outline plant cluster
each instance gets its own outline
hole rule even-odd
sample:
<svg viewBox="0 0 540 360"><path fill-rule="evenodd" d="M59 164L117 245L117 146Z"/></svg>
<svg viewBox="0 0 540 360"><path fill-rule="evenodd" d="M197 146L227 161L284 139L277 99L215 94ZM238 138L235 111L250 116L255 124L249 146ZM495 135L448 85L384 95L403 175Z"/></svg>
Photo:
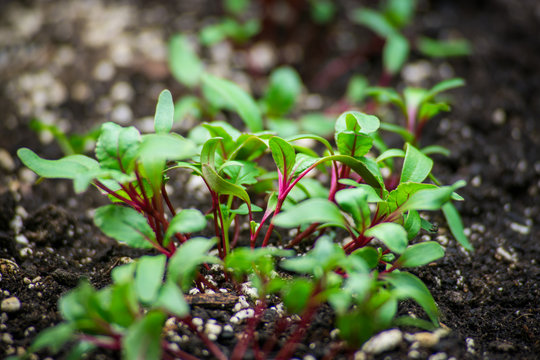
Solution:
<svg viewBox="0 0 540 360"><path fill-rule="evenodd" d="M467 250L472 250L453 202L463 200L455 191L464 185L463 180L444 187L432 173L434 153L447 155L449 151L439 146L418 147L425 122L450 106L435 97L442 92L463 85L462 79L448 79L429 89L406 87L401 94L385 86L371 87L364 78L354 77L347 92L350 104L370 95L377 104L395 104L406 118L405 126L381 122L377 116L358 111L345 111L334 120L323 114L309 114L295 121L289 119L303 87L300 77L292 67L278 67L270 75L267 87L258 101L233 82L209 74L186 36L178 33L169 42L169 60L172 76L194 93L175 101L167 89L160 94L155 111L153 133L141 134L134 126L126 127L110 122L102 125L95 145L95 159L81 154L97 134L70 138L57 129L34 122L36 130L53 132L67 156L57 160L44 160L27 147L17 151L21 161L43 178L72 179L77 194L93 186L112 202L95 210L94 223L107 235L133 248L155 248L160 255L146 256L112 270L112 284L97 291L86 280L60 299L59 308L64 322L41 333L30 348L32 352L46 348L55 353L69 344L75 344L67 358L76 359L98 347L121 351L124 359L197 359L162 335L171 321L200 339L215 359L242 359L249 348L257 358L290 359L317 312L324 306L331 306L342 342L330 352L355 350L377 332L401 323L429 329L438 326L437 304L421 280L406 270L430 263L444 256L444 249L435 241L415 242L420 231L433 232L433 225L420 215L422 211L442 210L452 234ZM195 287L202 292L219 290L204 276L212 267L212 271L220 271L239 293L246 280L257 290L251 299L253 308L231 352L207 336L193 321L185 294ZM379 10L359 9L352 17L385 39L383 54L384 79L397 73L408 57L410 43L400 31L412 21L415 1L386 1ZM242 43L258 32L262 24L257 20L242 22L249 1L231 0L223 2L228 17L201 30L198 39L205 46L229 38ZM207 188L210 203L197 209L175 208L168 194L169 181L178 170L200 178ZM286 311L278 313L274 334L264 339L257 332L263 317L277 298ZM315 22L329 22L336 10L330 1L313 0L309 2ZM397 316L399 300L412 299L422 307L429 320ZM453 48L429 39L417 44L423 53L452 55ZM173 124L189 115L200 121L184 136L172 132ZM379 131L396 132L403 140L403 148L389 148ZM233 115L244 123L245 132L218 118ZM211 228L215 236L209 239L199 235Z"/></svg>
<svg viewBox="0 0 540 360"><path fill-rule="evenodd" d="M408 141L402 149L377 150L379 123L378 117L354 111L345 112L335 121L334 146L322 136L302 133L285 139L263 129L259 108L251 96L230 81L203 74L204 82L227 101L228 108L237 112L250 131L241 132L225 122L201 123L188 138L171 132L175 111L171 93L166 90L160 94L155 114L154 133L141 135L136 128L107 123L102 126L95 150L96 159L83 155L72 155L56 160L44 160L26 147L18 151L19 159L43 178L72 178L76 192L83 192L92 184L113 202L96 210L94 222L105 234L132 247L157 249L163 255L142 257L135 262L115 269L112 285L98 291L85 282L59 301L64 322L42 333L33 345L32 350L48 347L55 351L68 341L78 339L73 357L99 346L121 350L125 359L170 357L194 358L160 337L166 319L172 317L201 337L216 358L241 359L250 345L261 359L271 355L279 359L290 358L317 310L327 303L334 309L341 336L352 349L358 346L378 331L398 322L437 327L437 307L426 286L406 269L427 264L443 256L444 249L435 241L410 244L422 229L430 231L432 225L420 216L419 211L442 209L453 232L465 247L470 248L452 201L463 200L455 192L464 182L443 186L424 182L431 174L433 161ZM230 355L193 326L183 294L194 285L202 290L214 288L199 271L210 264L217 264L230 280L238 282L250 280L257 290L254 312ZM210 207L203 210L174 208L169 198L166 184L172 172L185 168L205 182L211 201ZM280 333L261 345L255 334L270 295L279 296L288 312L278 321L277 332L293 327L279 353L275 349ZM431 322L408 318L396 318L398 300L414 299L425 311ZM295 237L285 242L275 238L275 228L296 228ZM238 246L243 221L249 225L249 247ZM191 235L205 229L210 221L216 238L207 239ZM302 242L309 249L314 239L316 243L302 256L295 258L293 249ZM320 143L319 153L298 143L305 138ZM389 181L395 173L399 157L401 165L397 183ZM300 321L291 321L290 314L299 314ZM262 166L272 159L272 169Z"/></svg>

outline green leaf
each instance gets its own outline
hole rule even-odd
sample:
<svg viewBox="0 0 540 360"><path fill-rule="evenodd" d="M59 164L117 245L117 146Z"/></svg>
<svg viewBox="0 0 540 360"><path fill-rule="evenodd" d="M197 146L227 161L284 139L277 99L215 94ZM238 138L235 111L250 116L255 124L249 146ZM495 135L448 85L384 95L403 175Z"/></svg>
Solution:
<svg viewBox="0 0 540 360"><path fill-rule="evenodd" d="M449 103L441 102L436 103L428 102L424 102L421 106L418 115L418 119L425 122L438 114L442 112L447 112L451 110Z"/></svg>
<svg viewBox="0 0 540 360"><path fill-rule="evenodd" d="M451 79L445 80L441 82L440 82L431 88L426 94L424 100L425 101L431 100L433 97L442 92L459 87L463 86L465 85L465 81L463 79L459 78L453 78Z"/></svg>
<svg viewBox="0 0 540 360"><path fill-rule="evenodd" d="M366 90L368 95L376 98L377 102L384 104L388 103L392 103L396 105L401 109L404 114L406 114L406 109L405 104L403 99L394 89L383 87L370 87ZM386 123L388 125L392 125L387 123Z"/></svg>
<svg viewBox="0 0 540 360"><path fill-rule="evenodd" d="M161 339L162 328L166 318L164 313L156 311L151 311L145 315L142 319L128 329L127 333L122 339L122 347L123 359L129 360L160 359L162 354Z"/></svg>
<svg viewBox="0 0 540 360"><path fill-rule="evenodd" d="M431 171L433 165L433 161L413 146L407 142L406 149L405 158L403 164L400 180L400 183L409 182L415 182L420 183L425 180Z"/></svg>
<svg viewBox="0 0 540 360"><path fill-rule="evenodd" d="M297 72L292 67L279 67L271 73L267 90L262 100L265 108L268 115L273 116L282 116L288 113L294 105L301 91L302 85L301 79Z"/></svg>
<svg viewBox="0 0 540 360"><path fill-rule="evenodd" d="M398 259L396 265L399 267L416 267L425 265L438 259L444 256L444 249L441 245L434 241L428 241L413 245L408 247Z"/></svg>
<svg viewBox="0 0 540 360"><path fill-rule="evenodd" d="M381 129L383 130L392 132L397 134L400 135L405 142L414 142L415 138L413 134L403 127L398 125L386 123L381 123Z"/></svg>
<svg viewBox="0 0 540 360"><path fill-rule="evenodd" d="M97 348L97 345L94 344L90 342L84 341L80 341L79 343L75 344L69 352L66 358L66 360L79 360L84 358L88 358L88 353L89 353Z"/></svg>
<svg viewBox="0 0 540 360"><path fill-rule="evenodd" d="M57 353L68 341L72 340L75 336L75 329L71 323L61 323L53 327L48 328L42 331L38 334L36 338L33 342L30 348L30 352L36 352L40 350L45 348L49 349L53 353Z"/></svg>
<svg viewBox="0 0 540 360"><path fill-rule="evenodd" d="M391 75L397 74L401 69L405 63L409 55L409 43L407 39L403 36L397 33L388 37L385 45L383 49L383 62L386 73L387 72Z"/></svg>
<svg viewBox="0 0 540 360"><path fill-rule="evenodd" d="M321 136L328 137L333 134L334 130L334 119L327 116L321 113L310 113L300 117L299 122L304 132Z"/></svg>
<svg viewBox="0 0 540 360"><path fill-rule="evenodd" d="M367 94L367 90L369 86L369 83L366 77L362 75L354 75L349 81L346 92L346 97L349 102L353 104L361 102Z"/></svg>
<svg viewBox="0 0 540 360"><path fill-rule="evenodd" d="M128 172L132 171L140 144L141 138L139 131L133 126L125 128L111 122L102 125L100 135L97 141L95 151L96 157L100 163L101 167Z"/></svg>
<svg viewBox="0 0 540 360"><path fill-rule="evenodd" d="M99 171L99 165L95 160L83 155L71 155L58 160L47 160L41 158L31 150L27 148L22 148L17 151L18 156L25 165L41 177L48 178L59 178L72 179L74 180L81 176L81 174L93 173ZM85 190L87 186L76 187L76 192L81 192Z"/></svg>
<svg viewBox="0 0 540 360"><path fill-rule="evenodd" d="M169 134L150 134L144 135L138 153L144 173L143 174L153 187L156 194L161 187L163 176L163 172L165 169L166 161L171 160L181 160L190 158L198 152L193 142L177 134L171 133Z"/></svg>
<svg viewBox="0 0 540 360"><path fill-rule="evenodd" d="M431 145L425 147L421 149L421 152L426 155L437 154L443 155L444 156L449 157L451 153L450 150L444 147L437 145Z"/></svg>
<svg viewBox="0 0 540 360"><path fill-rule="evenodd" d="M179 288L175 283L171 281L167 281L160 289L157 299L154 303L154 307L159 307L164 309L175 316L182 317L189 315L189 306L184 298L183 294Z"/></svg>
<svg viewBox="0 0 540 360"><path fill-rule="evenodd" d="M326 147L326 148L330 154L333 154L333 149L329 142L324 138L318 135L310 134L301 134L286 138L289 143L299 140L306 139L311 139L319 142Z"/></svg>
<svg viewBox="0 0 540 360"><path fill-rule="evenodd" d="M399 184L397 188L389 193L387 199L386 197L386 202L379 204L379 210L380 214L389 214L399 209L403 213L407 212L407 208L402 208L403 204L404 204L410 199L412 195L422 190L431 189L438 189L434 184L415 183L407 182Z"/></svg>
<svg viewBox="0 0 540 360"><path fill-rule="evenodd" d="M135 272L136 268L136 264L134 261L129 263L114 267L111 272L111 277L114 283L117 284L124 283L133 282Z"/></svg>
<svg viewBox="0 0 540 360"><path fill-rule="evenodd" d="M255 163L246 161L236 161L240 165L235 165L224 168L224 173L228 175L230 178L229 180L233 183L239 185L252 185L258 182L257 178L262 172L261 170Z"/></svg>
<svg viewBox="0 0 540 360"><path fill-rule="evenodd" d="M377 238L381 241L392 251L400 254L404 252L407 247L408 243L407 237L407 233L403 227L395 223L381 223L374 226L365 231L364 235Z"/></svg>
<svg viewBox="0 0 540 360"><path fill-rule="evenodd" d="M438 40L426 37L419 37L417 44L417 49L423 54L430 57L439 58L457 57L470 55L472 52L472 47L470 42L465 39L458 39Z"/></svg>
<svg viewBox="0 0 540 360"><path fill-rule="evenodd" d="M286 284L282 291L282 296L283 302L289 312L298 314L302 313L311 297L314 288L314 284L310 280L302 278L297 278Z"/></svg>
<svg viewBox="0 0 540 360"><path fill-rule="evenodd" d="M211 138L203 146L201 153L202 175L211 190L222 195L233 195L245 201L249 208L251 205L250 198L246 191L240 186L231 183L220 176L215 169L215 153L221 139L217 138Z"/></svg>
<svg viewBox="0 0 540 360"><path fill-rule="evenodd" d="M405 152L403 150L399 149L388 149L378 156L375 160L378 164L379 163L390 158L399 157L403 157L405 156Z"/></svg>
<svg viewBox="0 0 540 360"><path fill-rule="evenodd" d="M174 121L177 122L183 121L187 117L192 117L196 119L200 119L202 115L202 108L201 99L195 96L184 96L175 102L174 107Z"/></svg>
<svg viewBox="0 0 540 360"><path fill-rule="evenodd" d="M155 132L159 134L166 134L171 131L174 118L174 105L172 95L169 90L163 90L159 96L154 118L154 124Z"/></svg>
<svg viewBox="0 0 540 360"><path fill-rule="evenodd" d="M139 300L135 288L135 284L132 278L131 282L115 283L114 286L110 287L111 291L110 302L108 308L111 315L111 321L122 327L129 327L137 318L141 309L139 307Z"/></svg>
<svg viewBox="0 0 540 360"><path fill-rule="evenodd" d="M281 227L290 228L305 224L320 223L330 224L345 227L345 221L338 207L333 203L326 199L314 198L302 202L284 212L278 214L274 219L274 224Z"/></svg>
<svg viewBox="0 0 540 360"><path fill-rule="evenodd" d="M228 108L233 109L238 113L251 132L263 131L263 122L259 108L251 96L234 83L208 74L205 74L202 79L204 85L210 88L219 94L226 103Z"/></svg>
<svg viewBox="0 0 540 360"><path fill-rule="evenodd" d="M319 160L320 163L328 161L338 161L343 163L348 166L353 170L359 175L361 176L365 183L371 186L375 189L381 192L386 192L383 179L378 166L374 160L367 158L363 157L359 158L355 158L347 155L332 155L330 156L324 157Z"/></svg>
<svg viewBox="0 0 540 360"><path fill-rule="evenodd" d="M147 304L151 304L156 298L163 281L163 276L165 272L166 256L164 255L158 255L156 256L143 256L137 261L137 265L135 279L135 289L141 302Z"/></svg>
<svg viewBox="0 0 540 360"><path fill-rule="evenodd" d="M443 204L450 200L452 194L456 189L465 185L463 180L455 183L454 185L431 189L422 190L415 193L400 207L403 212L411 209L418 210L437 210L441 208Z"/></svg>
<svg viewBox="0 0 540 360"><path fill-rule="evenodd" d="M380 121L377 117L373 115L369 115L358 111L348 111L341 114L336 121L335 126L335 130L336 134L346 131L352 131L364 134L370 134L377 131L380 126Z"/></svg>
<svg viewBox="0 0 540 360"><path fill-rule="evenodd" d="M376 33L381 37L386 38L391 36L396 33L397 30L395 28L380 12L366 8L361 8L354 11L351 18L354 22L358 23L367 27Z"/></svg>
<svg viewBox="0 0 540 360"><path fill-rule="evenodd" d="M255 269L257 276L273 277L274 268L274 257L289 257L295 254L293 250L286 250L270 247L252 249L245 247L240 247L233 250L225 259L225 267L238 277L253 274Z"/></svg>
<svg viewBox="0 0 540 360"><path fill-rule="evenodd" d="M361 248L353 252L350 256L362 258L371 270L374 268L378 265L379 261L379 254L375 248L368 246Z"/></svg>
<svg viewBox="0 0 540 360"><path fill-rule="evenodd" d="M413 210L410 210L407 215L406 217L403 225L407 232L407 236L409 240L411 240L417 236L421 228L421 219L417 211Z"/></svg>
<svg viewBox="0 0 540 360"><path fill-rule="evenodd" d="M201 61L191 46L188 40L184 35L176 34L169 40L169 64L173 77L178 81L187 87L192 88L198 85L204 69Z"/></svg>
<svg viewBox="0 0 540 360"><path fill-rule="evenodd" d="M437 306L431 294L423 282L419 278L409 273L395 271L384 276L394 287L393 294L400 299L408 299L410 298L416 301L426 312L433 324L438 325L438 311Z"/></svg>
<svg viewBox="0 0 540 360"><path fill-rule="evenodd" d="M409 316L402 316L395 319L394 318L393 324L397 326L404 327L414 327L422 329L429 331L433 331L439 327L434 325L430 322L423 319L418 318Z"/></svg>
<svg viewBox="0 0 540 360"><path fill-rule="evenodd" d="M335 14L337 9L335 4L330 0L311 0L311 6L310 11L311 17L315 23L320 24L326 24L330 22L333 18Z"/></svg>
<svg viewBox="0 0 540 360"><path fill-rule="evenodd" d="M250 0L225 0L224 2L224 6L227 12L229 12L236 15L240 15L241 14L247 10L250 3Z"/></svg>
<svg viewBox="0 0 540 360"><path fill-rule="evenodd" d="M374 189L374 188L367 184L359 183L354 180L350 179L341 179L340 178L339 183L361 189L367 196L367 201L371 203L375 202L381 202L383 201Z"/></svg>
<svg viewBox="0 0 540 360"><path fill-rule="evenodd" d="M322 236L317 241L314 248L304 256L299 256L281 261L280 266L284 269L302 274L310 274L318 278L340 266L346 261L346 256L342 247L337 244L333 243L331 239L327 236Z"/></svg>
<svg viewBox="0 0 540 360"><path fill-rule="evenodd" d="M341 190L336 193L336 200L342 209L352 215L356 228L360 233L371 224L371 220L368 198L368 193L361 188L356 188L352 189L347 189Z"/></svg>
<svg viewBox="0 0 540 360"><path fill-rule="evenodd" d="M170 241L172 236L177 233L191 233L201 231L206 227L207 223L206 217L197 209L184 209L175 215L170 222L164 237L163 245L166 246L168 245Z"/></svg>
<svg viewBox="0 0 540 360"><path fill-rule="evenodd" d="M299 132L299 123L290 119L278 117L268 117L266 120L266 124L268 129L277 135L284 138L288 137L293 136Z"/></svg>
<svg viewBox="0 0 540 360"><path fill-rule="evenodd" d="M442 210L452 234L459 243L466 249L472 252L474 249L464 232L464 227L459 214L456 208L451 202L448 202L442 206Z"/></svg>
<svg viewBox="0 0 540 360"><path fill-rule="evenodd" d="M416 0L390 0L385 3L385 16L394 24L398 27L401 28L411 23L414 16L414 12L416 7Z"/></svg>
<svg viewBox="0 0 540 360"><path fill-rule="evenodd" d="M286 141L278 137L272 137L269 141L269 146L272 153L272 156L280 173L285 179L289 178L293 170L295 163L296 155L293 146Z"/></svg>
<svg viewBox="0 0 540 360"><path fill-rule="evenodd" d="M372 146L373 140L370 136L350 131L343 131L336 134L336 144L340 153L344 155L348 155L354 157L359 157L364 155L368 153Z"/></svg>
<svg viewBox="0 0 540 360"><path fill-rule="evenodd" d="M114 205L106 205L97 209L94 216L94 222L106 235L111 237L122 243L126 243L128 246L138 248L152 248L152 242L155 241L155 235L144 216L139 213L134 209L122 206Z"/></svg>
<svg viewBox="0 0 540 360"><path fill-rule="evenodd" d="M216 257L208 255L208 251L215 245L216 241L215 239L207 239L199 237L190 239L179 247L177 249L174 254L170 259L167 268L167 281L172 281L181 285L183 291L187 291L191 286L197 270L198 266L204 263L219 263L220 261Z"/></svg>

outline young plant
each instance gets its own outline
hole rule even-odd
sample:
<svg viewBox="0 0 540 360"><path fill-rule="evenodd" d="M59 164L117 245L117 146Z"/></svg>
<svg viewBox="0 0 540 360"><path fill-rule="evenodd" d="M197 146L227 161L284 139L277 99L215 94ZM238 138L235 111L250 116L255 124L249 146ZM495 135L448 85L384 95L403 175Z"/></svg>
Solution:
<svg viewBox="0 0 540 360"><path fill-rule="evenodd" d="M106 234L130 246L143 248L154 247L169 257L174 254L176 247L174 239L182 243L188 239L190 233L201 230L206 226L206 219L199 211L192 209L181 210L178 214L170 202L165 185L167 178L163 175L168 161L186 159L196 154L196 147L191 141L171 132L174 109L170 92L166 90L160 94L155 115L155 133L142 135L133 127L125 128L111 122L103 124L95 151L97 161L85 155L71 155L58 160L43 160L28 148L18 149L18 155L24 164L44 178L64 178L73 180L76 194L86 190L91 183L112 199L113 204L104 206L95 211L95 224ZM167 208L173 218L168 221Z"/></svg>
<svg viewBox="0 0 540 360"><path fill-rule="evenodd" d="M82 134L74 134L68 135L56 125L52 124L47 124L44 122L34 118L30 123L30 128L39 134L51 134L58 144L65 155L83 154L93 147L99 135L100 131L98 128Z"/></svg>
<svg viewBox="0 0 540 360"><path fill-rule="evenodd" d="M421 137L423 129L427 121L443 111L449 111L450 107L448 103L444 101L437 101L436 96L443 92L465 85L464 80L459 78L454 78L442 81L434 86L430 89L426 89L413 87L406 87L401 95L391 88L372 87L367 89L367 94L375 98L380 104L391 103L397 106L406 118L406 126L402 127L397 125L387 123L382 125L384 129L390 131L398 133L406 141L416 145ZM447 150L442 152L446 154Z"/></svg>
<svg viewBox="0 0 540 360"><path fill-rule="evenodd" d="M352 20L362 25L367 27L386 41L382 52L384 73L383 78L388 78L393 76L399 72L407 60L412 45L423 54L430 57L440 57L463 56L469 55L471 51L469 43L463 39L437 40L426 37L422 37L417 41L412 41L408 39L403 34L404 29L411 24L414 18L414 13L416 9L417 0L387 0L381 2L379 11L368 8L358 8L352 15Z"/></svg>
<svg viewBox="0 0 540 360"><path fill-rule="evenodd" d="M179 248L177 252L168 260L164 255L152 256L143 256L134 262L116 267L112 272L112 284L99 290L94 289L87 280L82 280L78 287L65 294L59 301L59 310L63 319L61 323L40 333L29 349L30 353L46 349L54 353L66 346L75 344L67 356L71 359L78 359L90 353L98 347L120 351L124 360L147 359L168 359L172 358L191 359L196 358L161 338L166 319L171 318L195 330L196 328L191 321L189 306L181 290L190 288L200 265L204 263L219 263L218 259L207 254L215 241L201 238L194 238ZM226 359L221 350L202 333L196 331L216 359Z"/></svg>
<svg viewBox="0 0 540 360"><path fill-rule="evenodd" d="M208 218L212 219L217 240L217 251L231 280L242 281L247 277L257 289L259 297L254 312L232 353L232 359L242 359L250 344L259 357L271 356L280 334L289 324L295 327L276 355L275 359L289 359L305 333L314 315L323 304L330 303L337 315L337 324L349 346L359 346L376 332L393 324L399 299L412 298L422 306L433 324L437 325L437 308L425 285L417 278L405 272L406 268L424 265L441 257L445 251L435 241L409 245L422 228L429 230L432 226L420 217L419 211L442 209L452 232L464 247L471 249L458 214L450 201L463 199L455 192L464 182L448 186L424 183L431 175L433 161L409 142L403 149L388 149L374 157L380 121L376 116L350 111L339 116L335 124L335 148L325 138L310 134L296 135L286 139L267 132L242 133L225 122L203 123L193 141L171 133L174 109L171 93L165 91L160 94L155 115L155 133L142 135L133 127L124 127L111 123L104 124L96 145L96 160L82 155L71 155L58 160L44 160L28 149L20 149L18 154L22 161L42 177L73 179L76 192L84 191L91 183L112 200L113 204L96 209L95 224L106 234L133 247L155 247L162 256L143 258L136 264L118 269L113 276L114 284L107 290L96 291L85 284L62 300L61 308L67 323L44 335L44 339L83 339L85 350L90 344L122 350L128 360L143 352L150 358L177 356L188 359L194 358L160 340L159 334L167 316L175 316L201 338L216 359L225 359L223 352L191 323L181 294L195 283L199 290L211 286L195 269L201 264L222 263L206 254L215 243L190 236L206 227ZM186 209L176 213L166 191L167 172L177 168L186 168L202 178L208 189L212 202L206 218L199 210ZM255 101L224 80L204 75L203 80L242 117L249 128L262 128ZM315 234L315 247L305 256L282 261L282 269L302 274L288 281L275 270L274 257L291 256L290 252L269 247L275 226L298 229L297 236L286 245L292 247ZM255 331L267 306L267 295L279 296L290 314L299 314L300 321L291 323L285 316L277 324L277 332L261 349ZM403 157L399 181L391 187L380 171L394 157ZM342 228L351 238L340 247L322 234L329 228ZM242 217L247 215L250 248L237 247ZM283 112L289 110L290 102L282 101L278 94L264 97L274 111ZM322 155L296 144L301 139L316 140L325 149ZM328 189L315 179L306 177L331 168ZM275 171L265 169L261 164L272 158ZM127 315L117 313L119 304L130 309ZM257 197L261 190L269 192L266 201ZM39 338L35 350L47 342ZM259 219L253 215L258 210L263 212ZM366 326L358 330L358 321Z"/></svg>

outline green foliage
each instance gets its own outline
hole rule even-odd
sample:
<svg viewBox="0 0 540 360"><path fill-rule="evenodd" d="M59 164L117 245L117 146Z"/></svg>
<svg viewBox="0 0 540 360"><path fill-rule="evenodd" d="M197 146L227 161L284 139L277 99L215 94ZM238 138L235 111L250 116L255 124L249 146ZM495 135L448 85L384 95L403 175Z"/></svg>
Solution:
<svg viewBox="0 0 540 360"><path fill-rule="evenodd" d="M169 65L171 72L175 79L187 87L192 88L198 85L204 69L203 65L197 54L196 54L188 40L184 35L176 34L169 41Z"/></svg>
<svg viewBox="0 0 540 360"><path fill-rule="evenodd" d="M124 359L155 358L176 354L161 340L166 317L173 316L189 325L189 308L183 294L195 285L200 289L209 286L198 270L202 266L223 266L226 276L237 284L248 279L257 290L258 300L254 324L258 322L269 295L279 296L289 314L299 314L306 325L319 307L327 303L333 308L342 338L351 346L359 346L376 332L405 320L395 320L399 301L412 298L424 309L433 327L437 325L437 307L426 286L406 269L433 263L444 255L444 249L435 242L413 243L420 231L432 228L419 211L442 210L455 237L468 250L471 246L464 234L462 222L452 202L463 200L455 191L464 185L463 180L444 187L433 175L433 162L429 154L445 153L445 149L434 146L422 149L415 147L413 132L381 123L378 117L357 111L346 111L334 121L333 142L317 134L300 134L291 130L288 138L264 131L263 116L283 116L292 110L302 86L299 77L291 68L281 68L272 74L267 92L258 103L246 92L230 81L202 73L192 84L207 90L205 97L185 100L202 107L204 100L216 107L236 112L244 122L249 132L242 132L224 121L201 123L188 139L172 132L175 111L171 92L163 91L159 97L154 118L154 133L142 134L135 128L109 123L103 125L95 149L96 160L83 155L70 155L58 160L44 160L29 149L20 149L18 154L22 161L42 177L73 179L76 191L83 191L91 183L114 202L96 209L94 223L108 236L133 247L155 247L162 255L146 256L112 271L113 284L97 291L87 281L61 298L59 306L64 322L40 335L31 349L35 351L45 348L56 351L73 342L80 343L73 351L75 357L105 343L112 349L121 350ZM210 194L211 206L205 215L197 209L175 210L167 194L169 176L175 169L188 169L192 176L200 176ZM408 115L412 106L420 114L435 114L436 94L463 84L459 78L437 84L431 90L408 88L401 94L389 89L371 89L371 94L402 107ZM275 227L298 229L297 235L285 245L290 248L315 234L315 244L301 256L293 256L293 251L269 247ZM379 136L380 129L391 130L413 137L401 148L388 148ZM250 248L236 246L244 223L249 231ZM195 233L206 230L210 222L217 238L190 237ZM338 244L336 228L344 229L350 237L343 244ZM319 145L313 149L300 144L305 138ZM206 344L217 358L223 358L219 348ZM329 183L320 180L324 173ZM218 257L209 254L216 250Z"/></svg>

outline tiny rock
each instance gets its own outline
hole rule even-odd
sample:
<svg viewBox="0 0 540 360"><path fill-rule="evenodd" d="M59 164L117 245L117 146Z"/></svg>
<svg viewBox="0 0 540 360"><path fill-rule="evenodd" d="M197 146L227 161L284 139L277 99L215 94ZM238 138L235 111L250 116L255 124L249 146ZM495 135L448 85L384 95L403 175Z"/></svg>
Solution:
<svg viewBox="0 0 540 360"><path fill-rule="evenodd" d="M9 312L15 312L19 310L21 306L21 304L18 298L16 297L10 297L3 300L2 301L0 307L2 311Z"/></svg>
<svg viewBox="0 0 540 360"><path fill-rule="evenodd" d="M384 331L373 337L367 342L366 342L362 348L364 352L372 354L379 354L393 349L401 343L403 336L402 332L398 329L391 329L393 330Z"/></svg>

